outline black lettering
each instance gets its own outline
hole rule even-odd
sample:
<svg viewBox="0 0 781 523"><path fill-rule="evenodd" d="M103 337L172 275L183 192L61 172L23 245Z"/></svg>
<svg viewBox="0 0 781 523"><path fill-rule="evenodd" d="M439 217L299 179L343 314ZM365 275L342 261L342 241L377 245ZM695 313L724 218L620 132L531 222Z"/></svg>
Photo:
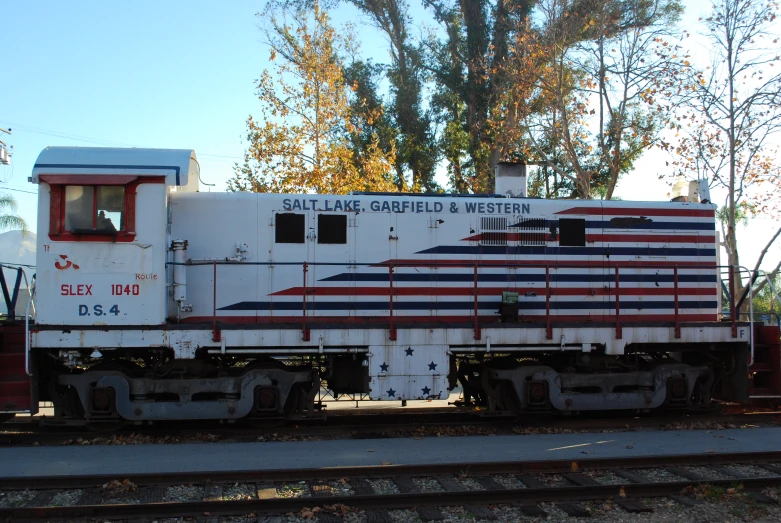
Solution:
<svg viewBox="0 0 781 523"><path fill-rule="evenodd" d="M89 310L87 305L79 305L79 316L88 316L89 314Z"/></svg>
<svg viewBox="0 0 781 523"><path fill-rule="evenodd" d="M467 213L474 213L476 210L476 204L473 202L465 202L466 210Z"/></svg>
<svg viewBox="0 0 781 523"><path fill-rule="evenodd" d="M530 204L522 204L522 213L525 214L529 214L530 212Z"/></svg>
<svg viewBox="0 0 781 523"><path fill-rule="evenodd" d="M434 205L434 212L437 213L438 213L442 212L443 208L443 206L442 202L435 202Z"/></svg>
<svg viewBox="0 0 781 523"><path fill-rule="evenodd" d="M100 305L96 305L93 307L94 315L97 316L102 316L103 314L102 306Z"/></svg>
<svg viewBox="0 0 781 523"><path fill-rule="evenodd" d="M291 204L290 199L284 199L283 202L283 209L286 210L291 210Z"/></svg>
<svg viewBox="0 0 781 523"><path fill-rule="evenodd" d="M370 208L371 210L376 212L380 210L380 205L378 201L371 201L370 204Z"/></svg>

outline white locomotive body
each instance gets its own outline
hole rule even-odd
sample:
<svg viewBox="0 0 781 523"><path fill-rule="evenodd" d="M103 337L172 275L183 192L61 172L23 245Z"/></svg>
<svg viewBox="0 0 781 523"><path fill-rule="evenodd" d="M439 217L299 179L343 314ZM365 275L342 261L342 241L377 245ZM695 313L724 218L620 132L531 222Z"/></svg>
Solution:
<svg viewBox="0 0 781 523"><path fill-rule="evenodd" d="M338 393L363 393L376 400L444 398L459 380L467 396L497 411L641 409L702 404L711 394L717 377L724 383L725 361L745 360L750 334L747 324L720 321L721 295L714 208L711 204L533 199L479 196L354 194L343 196L198 192L197 162L193 151L130 149L48 148L37 160L32 179L39 187L36 323L32 333L32 350L44 380L55 383L50 396L62 417L93 421L266 417L316 414L313 397L322 385ZM740 384L719 390L738 399Z"/></svg>

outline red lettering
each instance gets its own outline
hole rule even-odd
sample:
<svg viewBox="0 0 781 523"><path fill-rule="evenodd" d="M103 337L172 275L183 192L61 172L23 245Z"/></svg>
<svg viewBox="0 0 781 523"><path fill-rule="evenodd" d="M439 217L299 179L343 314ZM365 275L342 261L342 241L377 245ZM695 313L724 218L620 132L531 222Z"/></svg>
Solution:
<svg viewBox="0 0 781 523"><path fill-rule="evenodd" d="M128 296L140 296L140 286L137 284L128 285L118 284L111 284L111 291L112 295L119 296L127 295Z"/></svg>
<svg viewBox="0 0 781 523"><path fill-rule="evenodd" d="M92 289L93 285L81 284L77 284L74 289L74 285L70 284L62 284L61 287L61 296L92 296Z"/></svg>

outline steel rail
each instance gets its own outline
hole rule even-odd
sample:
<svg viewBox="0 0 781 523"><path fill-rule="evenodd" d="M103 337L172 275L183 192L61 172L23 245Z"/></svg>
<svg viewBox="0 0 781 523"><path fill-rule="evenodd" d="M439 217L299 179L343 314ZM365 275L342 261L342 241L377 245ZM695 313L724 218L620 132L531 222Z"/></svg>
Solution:
<svg viewBox="0 0 781 523"><path fill-rule="evenodd" d="M299 511L303 508L341 503L356 509L391 509L428 506L458 506L468 504L528 503L574 501L637 497L658 497L681 494L681 490L705 484L720 487L733 487L739 484L746 490L754 490L781 485L781 476L768 477L753 477L716 480L693 480L657 483L644 483L495 490L340 496L327 497L213 501L177 502L137 504L117 504L45 507L0 508L0 517L12 520L40 520L86 518L123 518L149 516L161 517L172 516L182 517L193 516L223 516L249 514L279 514Z"/></svg>
<svg viewBox="0 0 781 523"><path fill-rule="evenodd" d="M190 484L207 484L249 482L292 482L296 481L337 479L345 477L384 478L395 476L407 476L426 477L460 474L477 475L537 473L562 473L589 470L607 470L641 468L656 468L674 466L709 466L716 465L777 462L781 460L781 450L771 452L717 453L694 455L677 455L630 457L591 458L576 460L509 461L465 463L359 466L315 468L256 470L202 471L118 474L26 476L0 478L0 490L96 488L114 479L128 480L139 486L156 486Z"/></svg>

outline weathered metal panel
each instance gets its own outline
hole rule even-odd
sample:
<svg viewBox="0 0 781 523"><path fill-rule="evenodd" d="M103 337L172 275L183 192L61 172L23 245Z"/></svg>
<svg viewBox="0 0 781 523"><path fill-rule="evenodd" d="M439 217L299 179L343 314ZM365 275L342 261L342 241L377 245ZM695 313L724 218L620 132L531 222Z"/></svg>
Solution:
<svg viewBox="0 0 781 523"><path fill-rule="evenodd" d="M370 398L377 400L398 400L440 398L447 397L448 347L443 345L407 345L386 344L369 346Z"/></svg>

